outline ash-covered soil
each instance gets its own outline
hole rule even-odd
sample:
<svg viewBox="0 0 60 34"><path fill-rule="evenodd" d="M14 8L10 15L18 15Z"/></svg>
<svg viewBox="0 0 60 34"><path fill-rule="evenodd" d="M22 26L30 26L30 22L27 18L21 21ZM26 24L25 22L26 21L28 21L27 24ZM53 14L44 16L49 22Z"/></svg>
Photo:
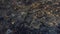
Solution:
<svg viewBox="0 0 60 34"><path fill-rule="evenodd" d="M60 0L0 0L0 34L60 34Z"/></svg>

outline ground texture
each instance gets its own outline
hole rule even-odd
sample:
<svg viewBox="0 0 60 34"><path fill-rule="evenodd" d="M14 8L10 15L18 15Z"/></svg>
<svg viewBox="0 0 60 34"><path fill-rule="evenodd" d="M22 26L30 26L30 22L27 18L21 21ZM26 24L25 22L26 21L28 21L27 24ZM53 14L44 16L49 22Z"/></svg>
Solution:
<svg viewBox="0 0 60 34"><path fill-rule="evenodd" d="M60 0L0 0L0 34L60 34Z"/></svg>

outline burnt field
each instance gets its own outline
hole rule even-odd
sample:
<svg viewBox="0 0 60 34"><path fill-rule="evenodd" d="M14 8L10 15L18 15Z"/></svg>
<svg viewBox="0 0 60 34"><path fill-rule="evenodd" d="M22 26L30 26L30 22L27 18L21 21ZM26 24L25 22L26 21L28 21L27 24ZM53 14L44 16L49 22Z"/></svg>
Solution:
<svg viewBox="0 0 60 34"><path fill-rule="evenodd" d="M0 0L0 34L60 34L60 0Z"/></svg>

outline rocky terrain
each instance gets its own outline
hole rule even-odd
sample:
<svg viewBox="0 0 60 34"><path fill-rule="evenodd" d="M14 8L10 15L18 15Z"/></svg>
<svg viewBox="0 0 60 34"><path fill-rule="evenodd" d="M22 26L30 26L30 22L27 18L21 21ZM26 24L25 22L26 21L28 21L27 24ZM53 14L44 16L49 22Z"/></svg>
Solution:
<svg viewBox="0 0 60 34"><path fill-rule="evenodd" d="M0 34L60 34L60 0L0 0Z"/></svg>

